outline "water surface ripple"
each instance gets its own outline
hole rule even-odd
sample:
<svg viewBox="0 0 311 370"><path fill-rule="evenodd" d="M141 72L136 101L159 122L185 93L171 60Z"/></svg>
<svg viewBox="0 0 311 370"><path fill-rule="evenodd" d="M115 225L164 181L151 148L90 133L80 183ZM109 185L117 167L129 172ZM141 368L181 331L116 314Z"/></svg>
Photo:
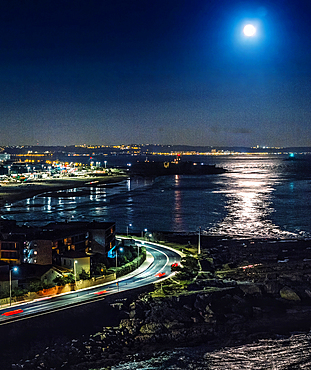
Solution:
<svg viewBox="0 0 311 370"><path fill-rule="evenodd" d="M229 171L223 174L199 176L170 176L151 179L136 178L127 180L114 186L80 189L73 189L54 195L38 196L12 204L7 205L2 212L3 217L34 225L40 225L54 221L79 220L116 221L117 232L139 232L143 230L156 231L191 232L198 231L199 227L207 234L218 235L265 237L310 237L311 219L309 215L311 207L311 179L310 160L306 156L300 161L290 162L276 156L252 158L247 157L214 159L218 165L224 167Z"/></svg>
<svg viewBox="0 0 311 370"><path fill-rule="evenodd" d="M178 370L182 369L205 370L283 370L296 369L307 370L311 369L311 354L310 350L311 338L311 334L297 334L287 338L265 340L261 340L256 343L233 347L226 347L222 349L213 351L206 351L204 345L192 348L188 347L179 349L173 351L160 353L150 359L142 361L132 361L112 367L112 370L136 370L140 369L149 370Z"/></svg>

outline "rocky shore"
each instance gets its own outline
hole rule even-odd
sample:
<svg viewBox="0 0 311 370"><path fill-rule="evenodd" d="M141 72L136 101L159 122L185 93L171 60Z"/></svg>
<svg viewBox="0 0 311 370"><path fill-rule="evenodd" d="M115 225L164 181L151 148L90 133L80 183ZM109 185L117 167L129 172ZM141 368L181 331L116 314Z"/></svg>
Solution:
<svg viewBox="0 0 311 370"><path fill-rule="evenodd" d="M309 332L311 325L311 241L250 240L206 239L207 243L199 260L197 272L192 280L186 284L178 278L178 274L185 274L185 271L179 271L176 276L156 285L154 291L140 295L130 303L124 303L120 311L116 308L120 316L120 324L116 327L105 327L100 331L89 336L75 339L62 344L58 343L32 358L12 365L12 369L75 369L108 368L122 361L136 361L166 349L183 346L192 346L204 343L211 349L256 342L261 339L276 338L289 335L294 332Z"/></svg>

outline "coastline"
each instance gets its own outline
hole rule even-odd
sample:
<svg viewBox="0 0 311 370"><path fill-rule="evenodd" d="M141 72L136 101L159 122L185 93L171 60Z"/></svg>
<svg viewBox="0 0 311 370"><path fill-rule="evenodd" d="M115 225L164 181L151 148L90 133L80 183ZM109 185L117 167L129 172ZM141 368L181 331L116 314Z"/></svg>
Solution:
<svg viewBox="0 0 311 370"><path fill-rule="evenodd" d="M108 184L117 183L124 180L129 176L117 174L119 175L93 176L80 178L74 177L68 177L45 180L39 180L20 184L0 185L0 207L8 203L24 199L30 198L37 195L48 192L63 190L81 187L91 186L91 185L95 186L101 184Z"/></svg>
<svg viewBox="0 0 311 370"><path fill-rule="evenodd" d="M21 350L17 353L5 354L10 369L33 368L40 365L43 369L54 368L78 370L110 368L121 363L134 369L137 363L163 356L163 363L168 356L174 359L174 354L184 350L194 354L190 360L200 362L205 366L207 359L217 356L218 351L222 351L226 354L240 346L244 350L245 346L260 346L261 341L274 341L276 348L280 340L286 342L296 341L308 352L309 346L305 339L311 327L311 292L309 292L309 277L311 273L311 255L310 242L306 240L289 240L229 239L202 237L203 252L200 258L201 269L199 275L184 292L174 293L172 281L136 291L129 296L126 292L120 292L117 298L112 296L106 299L105 304L106 316L101 316L103 302L73 310L57 315L57 320L53 320L53 336L46 321L38 318L35 322L40 340L37 335L26 344L21 334ZM7 337L8 344L12 343L16 346L15 328ZM112 307L111 303L119 299L124 303L122 309ZM28 328L19 328L26 336L30 327L34 330L34 322L30 322ZM300 337L292 337L292 333L299 333ZM42 333L42 324L46 330Z"/></svg>
<svg viewBox="0 0 311 370"><path fill-rule="evenodd" d="M308 335L311 325L311 293L309 289L309 277L311 273L311 257L310 242L306 240L290 240L222 239L202 238L203 252L199 259L201 268L199 273L185 291L179 291L175 279L159 284L131 297L127 297L126 293L120 292L119 297L124 298L122 308L110 313L115 321L109 321L107 316L96 321L96 328L90 333L83 330L73 338L67 338L65 342L55 338L50 346L28 355L29 360L21 360L11 368L21 368L26 364L34 368L40 364L45 364L46 368L65 368L73 370L109 368L121 363L131 366L137 362L157 357L166 351L171 355L173 351L184 347L195 348L201 345L201 353L193 359L206 364L206 360L224 348L230 349L248 345L259 346L262 340L269 341L274 340L277 346L277 340L294 341L293 333L301 333L300 343L304 343L304 335ZM86 318L84 310L76 309L86 323L93 317ZM61 337L62 329L57 326L57 334ZM304 347L309 350L308 344ZM54 353L58 354L56 359Z"/></svg>

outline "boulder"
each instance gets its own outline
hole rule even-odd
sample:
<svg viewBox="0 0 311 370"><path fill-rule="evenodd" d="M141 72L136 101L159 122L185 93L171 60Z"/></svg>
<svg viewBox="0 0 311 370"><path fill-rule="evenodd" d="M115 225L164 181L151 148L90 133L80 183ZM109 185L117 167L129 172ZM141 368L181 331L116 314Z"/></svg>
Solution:
<svg viewBox="0 0 311 370"><path fill-rule="evenodd" d="M243 316L249 318L247 317L251 317L253 314L253 307L247 301L243 300L242 300L232 305L232 312Z"/></svg>
<svg viewBox="0 0 311 370"><path fill-rule="evenodd" d="M208 304L207 306L206 304L205 310L204 310L207 315L213 316L214 314L214 313Z"/></svg>
<svg viewBox="0 0 311 370"><path fill-rule="evenodd" d="M238 287L242 290L245 295L253 295L258 296L256 295L261 295L261 291L259 287L255 283L249 282L245 281L247 282L238 282Z"/></svg>
<svg viewBox="0 0 311 370"><path fill-rule="evenodd" d="M196 299L194 303L194 308L196 308L198 310L204 310L206 307L210 302L210 294L197 294Z"/></svg>
<svg viewBox="0 0 311 370"><path fill-rule="evenodd" d="M132 318L136 317L137 319L138 317L143 318L144 316L144 309L142 305L137 302L135 302L131 304L129 308L130 308L129 317Z"/></svg>
<svg viewBox="0 0 311 370"><path fill-rule="evenodd" d="M279 283L275 280L273 280L265 279L264 283L263 283L266 293L271 294L273 295L278 294L280 288Z"/></svg>
<svg viewBox="0 0 311 370"><path fill-rule="evenodd" d="M299 301L301 300L297 293L292 289L286 286L280 290L280 294L281 298L292 301Z"/></svg>
<svg viewBox="0 0 311 370"><path fill-rule="evenodd" d="M228 294L223 295L225 296L219 297L216 294L212 301L210 306L213 312L217 313L218 314L223 314L227 313L232 312L232 307L235 302L234 301L232 295Z"/></svg>
<svg viewBox="0 0 311 370"><path fill-rule="evenodd" d="M151 322L143 325L142 326L140 329L140 332L143 334L154 334L162 332L164 327L163 326L162 324L153 322Z"/></svg>
<svg viewBox="0 0 311 370"><path fill-rule="evenodd" d="M170 331L171 330L178 329L184 327L184 324L180 322L177 321L177 320L173 320L175 321L166 322L163 324L166 329Z"/></svg>
<svg viewBox="0 0 311 370"><path fill-rule="evenodd" d="M141 321L136 319L123 319L122 321L121 319L120 326L119 324L120 329L128 330L129 334L136 334L141 324Z"/></svg>

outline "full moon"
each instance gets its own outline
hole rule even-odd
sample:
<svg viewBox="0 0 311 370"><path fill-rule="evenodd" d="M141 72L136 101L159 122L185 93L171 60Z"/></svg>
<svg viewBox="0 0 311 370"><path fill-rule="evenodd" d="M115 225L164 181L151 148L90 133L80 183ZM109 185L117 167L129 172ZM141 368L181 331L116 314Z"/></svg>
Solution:
<svg viewBox="0 0 311 370"><path fill-rule="evenodd" d="M254 36L256 32L256 28L251 24L247 24L243 29L243 32L245 36L249 37Z"/></svg>

